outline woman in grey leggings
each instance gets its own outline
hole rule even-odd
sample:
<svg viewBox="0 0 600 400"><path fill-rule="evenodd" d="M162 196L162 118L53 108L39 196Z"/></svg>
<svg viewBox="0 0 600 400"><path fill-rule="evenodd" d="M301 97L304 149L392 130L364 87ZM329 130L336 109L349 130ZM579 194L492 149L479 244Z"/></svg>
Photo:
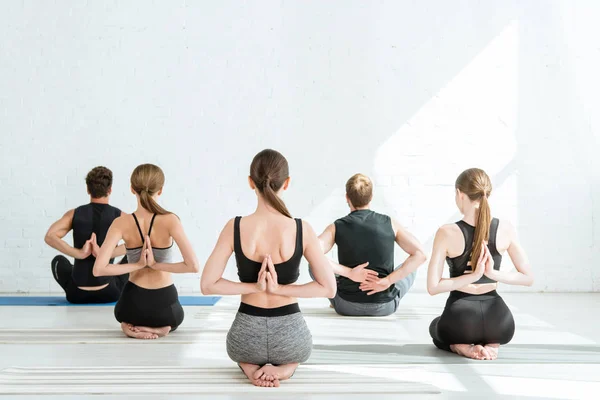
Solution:
<svg viewBox="0 0 600 400"><path fill-rule="evenodd" d="M317 236L309 224L298 219L293 219L279 195L288 188L290 180L287 160L279 153L273 150L263 150L254 157L250 169L249 186L257 195L258 203L255 213L245 217L236 217L228 222L222 232L215 247L204 268L201 280L201 289L204 294L241 295L241 304L227 337L227 351L230 358L237 363L253 385L264 387L278 387L280 381L290 378L300 363L305 362L309 358L312 348L312 337L298 306L296 297L334 297L336 290L336 284L332 269L322 252ZM299 274L299 265L303 254L310 263L316 281L305 284L295 284ZM240 282L229 281L222 276L228 260L233 252L235 255Z"/></svg>

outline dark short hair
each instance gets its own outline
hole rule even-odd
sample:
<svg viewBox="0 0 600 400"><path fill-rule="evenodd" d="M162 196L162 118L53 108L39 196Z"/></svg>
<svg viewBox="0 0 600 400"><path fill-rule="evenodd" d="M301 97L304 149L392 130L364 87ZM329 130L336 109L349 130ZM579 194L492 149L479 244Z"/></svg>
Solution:
<svg viewBox="0 0 600 400"><path fill-rule="evenodd" d="M373 185L370 179L365 175L359 173L354 175L347 181L346 186L346 193L351 203L355 207L363 207L370 203L372 199L373 193Z"/></svg>
<svg viewBox="0 0 600 400"><path fill-rule="evenodd" d="M100 198L108 196L110 190L112 186L113 175L111 170L103 166L99 166L94 168L87 174L86 179L86 183L88 191L92 198Z"/></svg>

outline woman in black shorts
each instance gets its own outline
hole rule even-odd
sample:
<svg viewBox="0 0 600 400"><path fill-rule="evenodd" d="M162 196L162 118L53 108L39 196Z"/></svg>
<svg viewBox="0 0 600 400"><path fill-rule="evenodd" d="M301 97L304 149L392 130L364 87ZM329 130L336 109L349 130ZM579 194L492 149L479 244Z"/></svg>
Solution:
<svg viewBox="0 0 600 400"><path fill-rule="evenodd" d="M131 177L131 189L137 198L138 208L132 215L125 214L114 221L109 230L95 263L93 272L95 276L109 276L129 273L129 279L115 308L115 316L127 336L140 339L155 339L175 330L183 321L184 313L178 298L178 294L172 280L171 273L198 273L198 261L179 219L176 215L163 209L156 201L162 191L165 179L162 169L152 164L142 164L134 170ZM109 265L110 252L121 239L125 242L128 264ZM177 243L183 257L183 262L172 262L173 240Z"/></svg>

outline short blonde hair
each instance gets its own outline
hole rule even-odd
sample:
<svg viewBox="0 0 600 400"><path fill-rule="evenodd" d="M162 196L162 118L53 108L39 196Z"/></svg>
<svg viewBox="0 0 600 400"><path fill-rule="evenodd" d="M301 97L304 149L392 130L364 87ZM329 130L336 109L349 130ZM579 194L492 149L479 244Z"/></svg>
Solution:
<svg viewBox="0 0 600 400"><path fill-rule="evenodd" d="M373 186L372 182L369 177L363 174L358 173L354 175L347 181L346 186L346 193L351 203L354 207L363 207L367 205L371 202L373 194Z"/></svg>

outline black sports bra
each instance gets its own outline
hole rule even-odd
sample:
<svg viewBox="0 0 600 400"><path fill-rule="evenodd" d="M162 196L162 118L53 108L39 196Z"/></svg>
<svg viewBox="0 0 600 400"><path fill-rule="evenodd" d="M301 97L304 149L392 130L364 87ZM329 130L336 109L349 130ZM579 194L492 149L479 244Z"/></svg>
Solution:
<svg viewBox="0 0 600 400"><path fill-rule="evenodd" d="M452 258L448 257L446 259L449 266L451 278L464 275L466 271L473 271L470 261L473 245L475 227L461 220L456 223L461 230L465 240L465 248L463 254L457 257ZM499 270L503 256L498 251L496 245L496 240L499 222L498 218L493 218L490 225L490 229L488 247L491 253L494 263L494 269ZM495 283L497 282L484 275L484 276L474 283L476 284Z"/></svg>
<svg viewBox="0 0 600 400"><path fill-rule="evenodd" d="M296 282L299 276L299 269L303 251L303 240L302 223L301 219L295 219L297 227L295 249L294 253L291 258L284 262L274 265L277 275L279 284L291 284ZM255 283L258 279L258 274L262 266L262 262L251 260L244 255L241 245L240 230L240 221L242 217L239 216L235 218L234 227L234 249L240 282L249 283Z"/></svg>

